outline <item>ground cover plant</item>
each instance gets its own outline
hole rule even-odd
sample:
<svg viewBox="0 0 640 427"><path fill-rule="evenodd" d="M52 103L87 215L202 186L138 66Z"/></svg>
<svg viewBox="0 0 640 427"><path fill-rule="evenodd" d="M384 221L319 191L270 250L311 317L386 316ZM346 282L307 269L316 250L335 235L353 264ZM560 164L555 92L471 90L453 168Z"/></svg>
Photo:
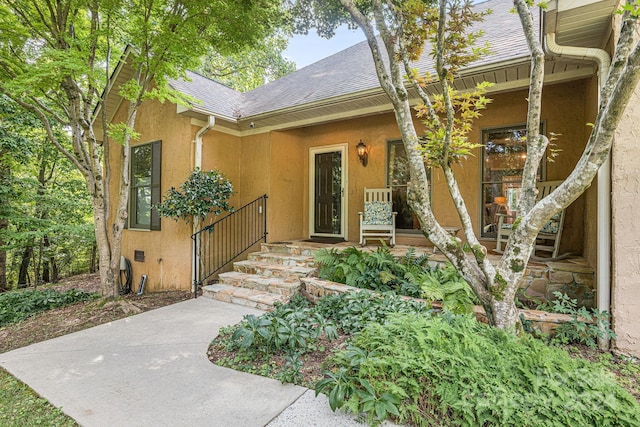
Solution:
<svg viewBox="0 0 640 427"><path fill-rule="evenodd" d="M316 252L314 260L319 267L318 274L320 278L360 288L383 292L393 291L406 296L425 299L430 303L438 301L442 303L443 309L457 313L471 313L474 303L478 301L470 287L450 263L443 265L429 262L428 254L417 256L413 247L402 257L395 257L387 246L381 246L375 251L369 252L350 247L340 251L336 249L322 249Z"/></svg>
<svg viewBox="0 0 640 427"><path fill-rule="evenodd" d="M43 288L39 289L26 289L0 293L0 327L21 321L40 312L100 297L98 294L86 292L82 290L74 289L70 289L63 291L59 291L49 288Z"/></svg>
<svg viewBox="0 0 640 427"><path fill-rule="evenodd" d="M481 324L471 317L445 313L431 317L409 314L392 316L385 324L371 323L351 339L348 346L333 357L325 378L318 383L317 391L327 393L332 408L343 407L355 413L366 413L371 424L383 420L390 414L396 415L400 421L422 426L441 425L562 426L566 425L635 426L640 424L640 404L597 364L571 357L561 349L547 345L526 335L518 336Z"/></svg>
<svg viewBox="0 0 640 427"><path fill-rule="evenodd" d="M477 322L473 316L436 313L421 302L396 295L362 291L322 297L314 307L301 298L262 316L247 316L240 324L224 329L209 347L209 356L213 363L310 387L328 396L331 407L365 414L370 425L387 418L411 425L545 425L638 425L640 421L639 362L587 348L550 346L546 342L527 335L517 336ZM335 329L336 339L328 339Z"/></svg>
<svg viewBox="0 0 640 427"><path fill-rule="evenodd" d="M210 360L217 364L248 372L277 378L283 381L314 387L315 382L321 378L321 363L330 353L331 349L342 344L349 335L364 328L369 322L382 322L388 316L397 312L411 312L426 313L430 311L423 303L405 299L396 295L386 295L381 297L369 292L362 292L327 296L314 306L302 297L295 297L289 304L277 306L274 311L260 316L248 315L238 324L222 329L210 347L208 353Z"/></svg>

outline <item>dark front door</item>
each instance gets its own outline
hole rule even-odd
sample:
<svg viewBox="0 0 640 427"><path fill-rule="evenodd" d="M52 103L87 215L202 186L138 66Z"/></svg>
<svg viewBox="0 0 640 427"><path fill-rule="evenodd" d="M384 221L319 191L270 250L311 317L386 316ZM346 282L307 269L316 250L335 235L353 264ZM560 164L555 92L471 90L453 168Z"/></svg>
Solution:
<svg viewBox="0 0 640 427"><path fill-rule="evenodd" d="M315 182L314 195L314 221L313 234L319 234L342 235L342 171L342 151L330 151L332 152L316 153L314 157Z"/></svg>

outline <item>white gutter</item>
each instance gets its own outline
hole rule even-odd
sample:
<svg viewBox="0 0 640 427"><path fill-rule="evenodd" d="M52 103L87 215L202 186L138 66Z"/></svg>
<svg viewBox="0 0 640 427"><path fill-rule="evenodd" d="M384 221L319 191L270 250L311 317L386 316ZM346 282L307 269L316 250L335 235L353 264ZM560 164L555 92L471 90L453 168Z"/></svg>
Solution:
<svg viewBox="0 0 640 427"><path fill-rule="evenodd" d="M597 294L597 310L611 312L611 187L611 164L610 155L597 173L597 221L598 225L597 234ZM555 32L545 35L546 47L547 51L557 56L562 56L577 59L588 60L596 62L598 66L598 105L600 105L600 94L608 76L611 60L609 54L602 49L564 46L558 45L555 41ZM609 339L599 339L599 344L602 349L609 349Z"/></svg>
<svg viewBox="0 0 640 427"><path fill-rule="evenodd" d="M196 133L194 141L195 146L194 165L194 169L202 169L202 138L208 131L214 127L215 123L215 117L209 114L207 123L200 129Z"/></svg>
<svg viewBox="0 0 640 427"><path fill-rule="evenodd" d="M202 168L202 149L203 143L202 138L208 131L214 127L215 123L215 117L209 114L207 123L197 131L194 140L195 147L194 160L194 170ZM192 292L196 293L197 268L200 264L200 256L199 251L194 251L195 260L192 260L192 283L193 287ZM192 232L194 235L199 229L199 218L194 218ZM196 247L200 248L196 241Z"/></svg>

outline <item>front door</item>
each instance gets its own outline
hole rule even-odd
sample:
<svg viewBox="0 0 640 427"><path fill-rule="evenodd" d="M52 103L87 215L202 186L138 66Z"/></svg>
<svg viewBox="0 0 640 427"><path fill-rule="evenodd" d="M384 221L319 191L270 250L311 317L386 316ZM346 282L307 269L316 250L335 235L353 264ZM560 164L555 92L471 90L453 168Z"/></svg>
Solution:
<svg viewBox="0 0 640 427"><path fill-rule="evenodd" d="M325 236L346 237L345 227L346 197L344 191L346 172L346 145L316 148L310 150L310 236Z"/></svg>

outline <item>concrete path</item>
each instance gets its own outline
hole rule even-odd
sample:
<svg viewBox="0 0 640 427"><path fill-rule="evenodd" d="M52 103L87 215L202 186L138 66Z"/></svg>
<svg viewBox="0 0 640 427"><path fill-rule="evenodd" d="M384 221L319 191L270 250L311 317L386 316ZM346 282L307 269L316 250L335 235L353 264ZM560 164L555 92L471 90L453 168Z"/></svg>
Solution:
<svg viewBox="0 0 640 427"><path fill-rule="evenodd" d="M0 355L0 365L84 426L243 426L264 426L306 392L306 388L282 384L278 381L219 367L209 362L205 354L209 343L217 334L220 327L238 323L246 313L262 313L257 310L203 298L183 302L9 352Z"/></svg>

